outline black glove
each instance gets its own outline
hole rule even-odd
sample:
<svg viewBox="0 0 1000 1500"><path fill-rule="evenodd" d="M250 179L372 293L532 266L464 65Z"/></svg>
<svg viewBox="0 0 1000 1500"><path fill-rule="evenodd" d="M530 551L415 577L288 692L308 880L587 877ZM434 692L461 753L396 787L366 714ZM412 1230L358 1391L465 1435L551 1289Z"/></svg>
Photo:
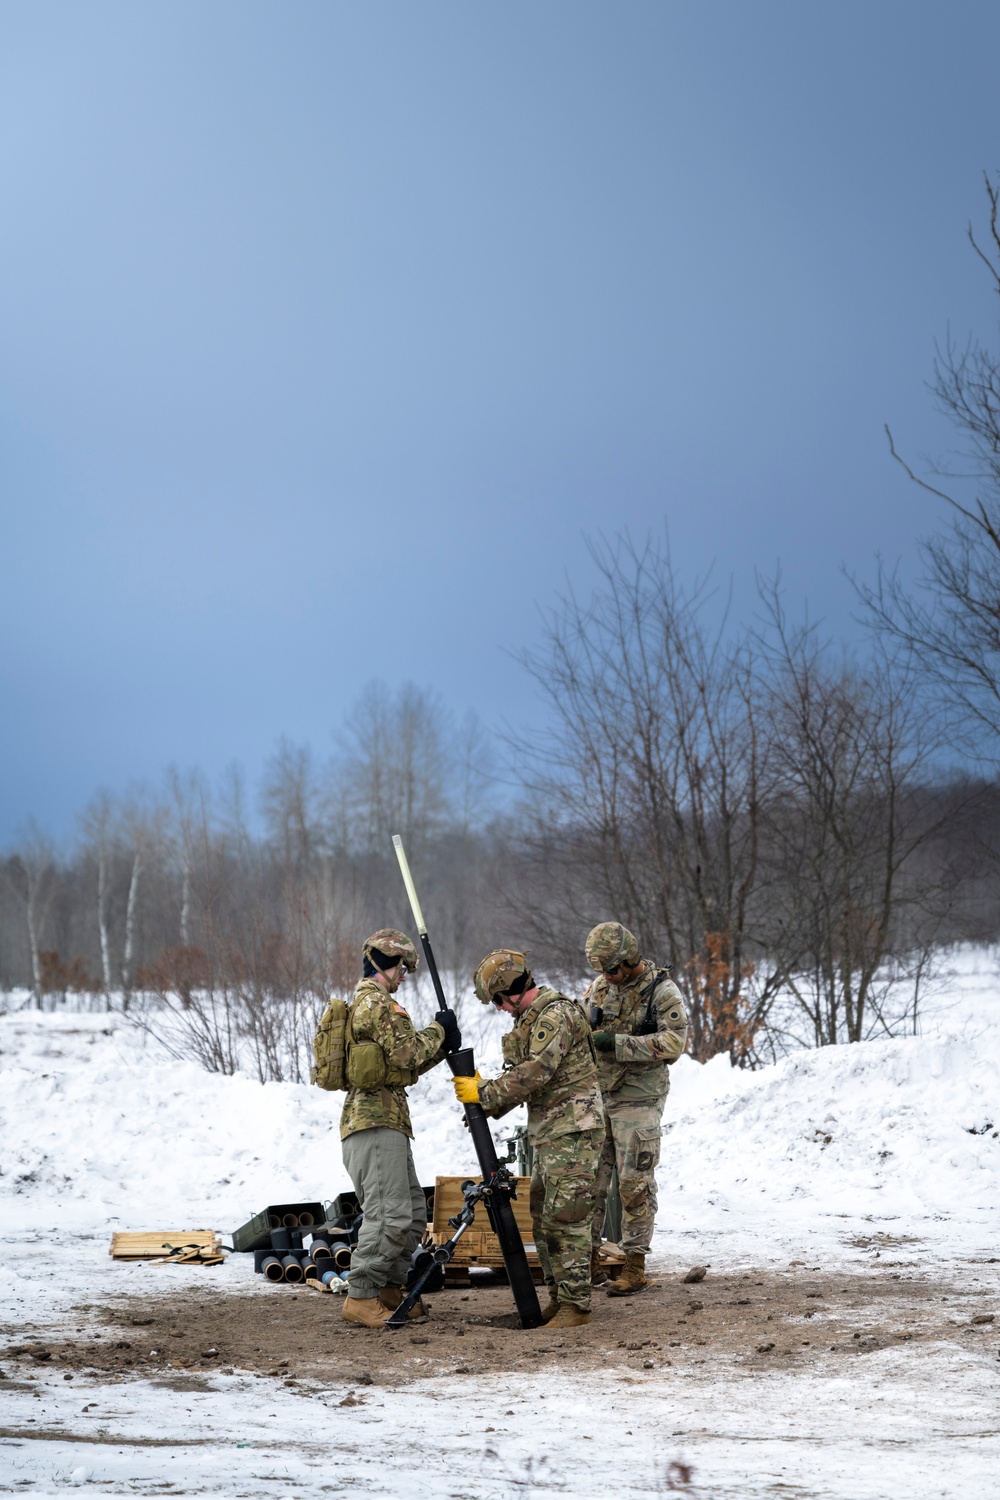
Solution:
<svg viewBox="0 0 1000 1500"><path fill-rule="evenodd" d="M444 1050L449 1053L459 1050L462 1045L462 1035L454 1011L448 1007L436 1013L434 1019L444 1029Z"/></svg>
<svg viewBox="0 0 1000 1500"><path fill-rule="evenodd" d="M592 1034L595 1048L599 1051L615 1051L616 1038L615 1033L608 1031L599 1031Z"/></svg>

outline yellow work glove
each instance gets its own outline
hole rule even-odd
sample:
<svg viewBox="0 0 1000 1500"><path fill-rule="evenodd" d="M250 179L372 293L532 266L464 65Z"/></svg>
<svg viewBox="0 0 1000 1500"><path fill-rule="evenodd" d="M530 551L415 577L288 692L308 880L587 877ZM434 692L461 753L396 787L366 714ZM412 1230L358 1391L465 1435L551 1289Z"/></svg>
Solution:
<svg viewBox="0 0 1000 1500"><path fill-rule="evenodd" d="M462 1104L477 1104L479 1100L479 1084L483 1081L478 1069L474 1077L453 1077L452 1081L457 1099Z"/></svg>

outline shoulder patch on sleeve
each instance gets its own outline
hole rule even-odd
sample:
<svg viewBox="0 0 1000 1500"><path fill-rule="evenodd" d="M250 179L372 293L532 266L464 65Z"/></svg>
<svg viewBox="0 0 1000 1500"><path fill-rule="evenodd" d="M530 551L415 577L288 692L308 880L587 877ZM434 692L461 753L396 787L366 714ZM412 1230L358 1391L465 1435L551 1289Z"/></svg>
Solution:
<svg viewBox="0 0 1000 1500"><path fill-rule="evenodd" d="M394 1001L393 1006L395 1013L405 1016L409 1015L408 1014L404 1007Z"/></svg>

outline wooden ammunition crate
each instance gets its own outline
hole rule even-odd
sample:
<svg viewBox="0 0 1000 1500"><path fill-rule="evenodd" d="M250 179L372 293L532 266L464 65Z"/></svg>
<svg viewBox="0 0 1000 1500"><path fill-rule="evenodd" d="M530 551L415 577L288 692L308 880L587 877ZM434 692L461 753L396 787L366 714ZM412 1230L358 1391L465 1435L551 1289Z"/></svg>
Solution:
<svg viewBox="0 0 1000 1500"><path fill-rule="evenodd" d="M478 1204L474 1223L459 1240L454 1256L445 1269L445 1284L449 1286L468 1285L472 1269L484 1272L503 1272L503 1260L499 1244L491 1228L484 1204ZM468 1177L449 1176L436 1178L429 1235L434 1244L445 1242L454 1232L448 1220L459 1213L464 1203L461 1186ZM542 1280L541 1265L534 1245L529 1206L530 1177L520 1175L516 1180L517 1195L512 1201L515 1218L522 1235L529 1267L536 1283ZM619 1274L624 1262L624 1254L616 1243L604 1241L600 1253L603 1266L613 1279Z"/></svg>
<svg viewBox="0 0 1000 1500"><path fill-rule="evenodd" d="M114 1232L109 1253L115 1260L153 1260L168 1257L172 1252L180 1249L197 1251L204 1257L221 1260L220 1238L215 1231L197 1230L169 1230L150 1232Z"/></svg>
<svg viewBox="0 0 1000 1500"><path fill-rule="evenodd" d="M498 1271L503 1269L503 1259L499 1243L490 1226L485 1204L478 1204L473 1224L458 1242L453 1259L447 1269L447 1280L467 1278L468 1268L475 1267ZM460 1212L464 1202L460 1185L469 1178L460 1176L436 1177L431 1234L434 1243L441 1243L450 1238L454 1231L448 1220ZM529 1177L517 1177L517 1195L512 1201L514 1215L523 1239L529 1265L537 1278L541 1273L534 1245L529 1208Z"/></svg>

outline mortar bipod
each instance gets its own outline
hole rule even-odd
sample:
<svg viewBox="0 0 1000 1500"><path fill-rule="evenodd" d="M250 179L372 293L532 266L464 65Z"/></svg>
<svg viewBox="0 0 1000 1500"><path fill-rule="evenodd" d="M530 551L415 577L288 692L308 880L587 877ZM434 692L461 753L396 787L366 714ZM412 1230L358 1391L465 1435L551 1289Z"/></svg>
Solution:
<svg viewBox="0 0 1000 1500"><path fill-rule="evenodd" d="M474 1220L476 1204L484 1199L490 1189L489 1185L468 1180L461 1183L464 1203L459 1213L447 1220L456 1232L443 1244L429 1248L419 1246L413 1254L410 1275L413 1279L404 1297L383 1326L397 1330L405 1325L410 1311L419 1301L421 1292L435 1270L446 1266L453 1257L458 1242Z"/></svg>

